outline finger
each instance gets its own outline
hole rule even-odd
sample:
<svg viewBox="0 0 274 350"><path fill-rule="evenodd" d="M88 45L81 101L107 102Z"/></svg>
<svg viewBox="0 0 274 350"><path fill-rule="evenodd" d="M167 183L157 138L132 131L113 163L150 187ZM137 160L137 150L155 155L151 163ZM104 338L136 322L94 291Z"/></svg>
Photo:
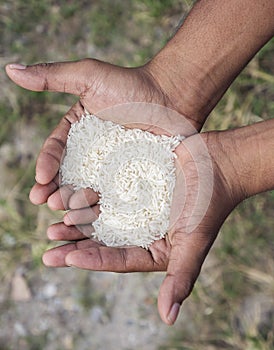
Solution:
<svg viewBox="0 0 274 350"><path fill-rule="evenodd" d="M69 208L72 209L78 209L88 207L94 205L98 202L99 198L98 194L91 189L89 188L87 189L82 189L76 192L70 197L69 204Z"/></svg>
<svg viewBox="0 0 274 350"><path fill-rule="evenodd" d="M97 220L100 212L99 205L95 205L94 207L81 209L71 210L64 216L64 221L65 225L69 226L74 225L80 225L89 224Z"/></svg>
<svg viewBox="0 0 274 350"><path fill-rule="evenodd" d="M30 192L29 197L30 200L33 204L38 205L43 204L47 202L49 196L56 191L59 186L58 185L56 182L53 181L46 185L43 185L36 183L32 188Z"/></svg>
<svg viewBox="0 0 274 350"><path fill-rule="evenodd" d="M168 263L167 274L160 288L158 299L158 307L161 318L166 324L171 325L176 321L182 303L190 294L193 288L195 282L200 272L201 267L211 244L211 239L202 240L200 235L192 233L192 234L181 236L180 240L174 244L170 254L169 265Z"/></svg>
<svg viewBox="0 0 274 350"><path fill-rule="evenodd" d="M71 252L78 251L78 249L87 249L96 248L100 247L101 244L97 242L90 239L86 239L78 242L70 243L53 248L49 250L44 253L42 258L43 262L46 266L56 267L60 267L71 266L70 264L67 264L66 259L67 255Z"/></svg>
<svg viewBox="0 0 274 350"><path fill-rule="evenodd" d="M16 64L10 64L6 66L6 73L16 84L24 88L34 91L53 91L64 92L79 95L86 90L87 72L92 64L92 60L85 59L80 61L68 62L42 63L28 66L24 66Z"/></svg>
<svg viewBox="0 0 274 350"><path fill-rule="evenodd" d="M125 272L139 272L162 271L166 269L166 262L163 260L155 263L153 256L149 251L138 247L123 247L117 248L107 247L97 242L90 239L85 239L78 242L64 245L46 251L43 256L43 261L45 265L55 267L73 266L84 269L100 271ZM60 232L65 228L60 226L60 231L56 226L56 231ZM56 239L59 235L53 234ZM73 233L74 228L70 231ZM61 237L65 238L65 234Z"/></svg>
<svg viewBox="0 0 274 350"><path fill-rule="evenodd" d="M66 255L70 252L75 250L76 249L76 245L77 244L73 243L72 244L68 244L51 249L47 251L43 254L42 260L44 264L45 265L51 267L63 267L68 266L65 261L65 259Z"/></svg>
<svg viewBox="0 0 274 350"><path fill-rule="evenodd" d="M150 271L153 267L152 259L148 252L141 248L114 248L104 247L99 243L89 239L87 239L79 242L63 245L46 251L43 256L43 262L46 266L59 267L72 266L84 269L103 271L123 272L144 271Z"/></svg>
<svg viewBox="0 0 274 350"><path fill-rule="evenodd" d="M50 240L57 241L65 241L80 240L86 238L87 236L91 236L92 232L94 232L92 225L78 226L77 227L73 226L67 226L62 222L51 225L52 226L48 226L47 235Z"/></svg>
<svg viewBox="0 0 274 350"><path fill-rule="evenodd" d="M82 105L78 102L72 107L64 117L56 128L48 138L45 142L41 150L37 160L36 169L36 181L43 185L50 183L53 179L58 173L60 166L61 161L64 154L65 149L67 140L68 133L72 124L80 119L84 112Z"/></svg>
<svg viewBox="0 0 274 350"><path fill-rule="evenodd" d="M50 209L55 210L65 210L69 209L69 205L70 197L73 195L74 191L72 187L73 186L62 186L57 190L49 197L48 198L47 203Z"/></svg>
<svg viewBox="0 0 274 350"><path fill-rule="evenodd" d="M87 241L82 241L77 244L78 250L71 250L66 256L65 260L67 265L85 269L100 271L125 272L142 272L157 271L161 270L161 266L155 265L151 255L148 251L138 247L129 247L115 248L99 245L84 249L85 243Z"/></svg>

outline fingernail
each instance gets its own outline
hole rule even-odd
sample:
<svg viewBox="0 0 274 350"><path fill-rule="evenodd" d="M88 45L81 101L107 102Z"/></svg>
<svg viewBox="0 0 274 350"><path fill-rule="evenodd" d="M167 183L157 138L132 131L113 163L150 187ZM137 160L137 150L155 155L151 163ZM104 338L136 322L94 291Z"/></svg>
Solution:
<svg viewBox="0 0 274 350"><path fill-rule="evenodd" d="M181 305L178 303L174 303L172 306L170 311L167 317L167 319L170 325L174 324L177 318L180 308Z"/></svg>
<svg viewBox="0 0 274 350"><path fill-rule="evenodd" d="M26 65L24 65L16 63L13 63L8 65L10 69L13 69L22 70L26 69Z"/></svg>

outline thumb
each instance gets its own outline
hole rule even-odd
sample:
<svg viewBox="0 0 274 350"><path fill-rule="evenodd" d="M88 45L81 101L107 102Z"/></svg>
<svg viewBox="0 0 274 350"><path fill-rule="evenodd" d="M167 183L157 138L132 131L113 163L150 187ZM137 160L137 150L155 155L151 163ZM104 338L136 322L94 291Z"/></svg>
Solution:
<svg viewBox="0 0 274 350"><path fill-rule="evenodd" d="M180 239L179 243L173 246L170 255L166 276L160 288L158 299L158 308L161 318L166 324L171 325L175 323L182 303L190 294L193 288L195 282L198 276L207 253L211 244L206 243L201 245L201 241L196 241L194 232L179 238Z"/></svg>
<svg viewBox="0 0 274 350"><path fill-rule="evenodd" d="M71 94L80 95L88 89L87 73L95 63L93 59L85 59L80 61L70 62L43 63L27 66L19 64L10 64L6 66L6 74L18 85L29 90L36 91L51 91L71 93Z"/></svg>

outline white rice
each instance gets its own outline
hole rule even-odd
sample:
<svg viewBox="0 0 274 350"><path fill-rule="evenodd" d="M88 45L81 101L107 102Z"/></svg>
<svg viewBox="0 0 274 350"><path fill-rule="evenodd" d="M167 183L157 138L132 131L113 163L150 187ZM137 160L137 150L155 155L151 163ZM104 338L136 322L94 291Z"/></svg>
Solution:
<svg viewBox="0 0 274 350"><path fill-rule="evenodd" d="M95 231L91 236L109 246L135 245L146 248L154 241L163 238L168 231L171 202L176 179L174 161L175 155L174 150L183 138L182 136L170 137L163 135L154 135L148 132L137 129L127 129L110 121L105 121L87 113L80 121L72 124L68 137L66 151L60 170L62 185L72 185L75 190L83 188L90 188L99 193L100 214L97 220L92 224Z"/></svg>

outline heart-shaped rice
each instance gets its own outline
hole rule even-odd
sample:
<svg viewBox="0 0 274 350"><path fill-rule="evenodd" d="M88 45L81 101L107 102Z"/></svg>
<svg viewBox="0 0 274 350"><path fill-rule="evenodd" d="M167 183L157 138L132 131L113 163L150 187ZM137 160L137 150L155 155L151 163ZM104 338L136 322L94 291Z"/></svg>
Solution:
<svg viewBox="0 0 274 350"><path fill-rule="evenodd" d="M154 241L163 238L169 229L169 220L172 197L176 179L174 159L176 156L174 150L183 138L182 136L169 137L165 135L155 135L149 132L138 129L129 129L109 121L104 121L88 113L83 115L80 121L72 124L68 137L66 151L60 170L62 185L72 185L75 190L90 188L99 193L100 214L97 220L92 224L95 231L91 236L109 246L137 245L146 248Z"/></svg>

